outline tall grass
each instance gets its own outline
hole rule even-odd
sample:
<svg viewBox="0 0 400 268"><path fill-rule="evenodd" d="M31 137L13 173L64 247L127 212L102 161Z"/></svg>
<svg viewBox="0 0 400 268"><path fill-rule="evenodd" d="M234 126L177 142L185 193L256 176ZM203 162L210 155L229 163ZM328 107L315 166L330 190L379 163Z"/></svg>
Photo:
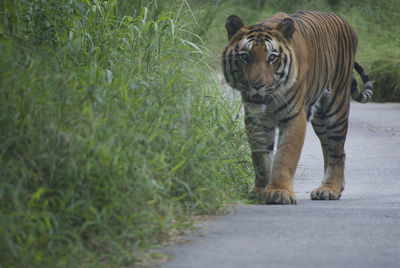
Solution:
<svg viewBox="0 0 400 268"><path fill-rule="evenodd" d="M398 22L400 19L400 0L385 0L381 1L363 0L346 1L340 0L316 0L312 1L304 0L297 1L285 0L270 0L272 1L260 0L249 1L241 0L231 0L222 2L220 11L211 25L205 37L208 47L216 53L221 53L221 49L227 40L225 28L224 29L225 20L229 15L234 14L239 15L247 25L251 25L278 12L285 12L290 14L300 10L312 10L330 12L335 12L347 20L356 31L358 36L358 48L356 59L364 68L371 78L374 86L374 92L373 101L400 101L400 53L398 48L400 47L400 25Z"/></svg>
<svg viewBox="0 0 400 268"><path fill-rule="evenodd" d="M21 0L1 2L0 69L0 267L86 267L134 265L145 250L167 238L171 230L178 230L187 227L191 214L216 213L248 189L249 168L243 130L230 105L217 94L214 73L209 65L214 56L204 45L199 36L207 23L204 9L193 11L185 0L165 2L151 1L64 1Z"/></svg>

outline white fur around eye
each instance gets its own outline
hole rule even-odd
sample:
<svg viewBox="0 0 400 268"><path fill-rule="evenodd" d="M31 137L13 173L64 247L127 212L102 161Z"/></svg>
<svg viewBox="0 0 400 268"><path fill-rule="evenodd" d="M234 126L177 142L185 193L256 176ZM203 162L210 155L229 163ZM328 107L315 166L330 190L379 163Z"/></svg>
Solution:
<svg viewBox="0 0 400 268"><path fill-rule="evenodd" d="M275 49L276 51L277 45L276 41L272 39L273 40L266 41L265 44L268 51L271 52Z"/></svg>
<svg viewBox="0 0 400 268"><path fill-rule="evenodd" d="M271 51L273 48L271 43L267 41L266 43L266 47L268 51Z"/></svg>
<svg viewBox="0 0 400 268"><path fill-rule="evenodd" d="M240 43L240 48L243 49L248 50L248 51L252 49L253 45L253 42L246 38L247 39L243 39Z"/></svg>
<svg viewBox="0 0 400 268"><path fill-rule="evenodd" d="M268 64L275 62L278 58L279 55L276 51L275 53L276 49L277 44L276 44L275 40L268 40L270 41L266 41L265 43L267 51L268 51L267 54L266 60Z"/></svg>

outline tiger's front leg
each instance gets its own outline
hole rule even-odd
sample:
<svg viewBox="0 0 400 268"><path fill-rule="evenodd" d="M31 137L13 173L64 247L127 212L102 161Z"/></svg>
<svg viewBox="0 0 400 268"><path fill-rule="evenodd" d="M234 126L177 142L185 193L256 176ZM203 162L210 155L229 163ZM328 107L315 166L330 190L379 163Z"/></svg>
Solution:
<svg viewBox="0 0 400 268"><path fill-rule="evenodd" d="M265 198L266 204L297 204L297 199L293 189L293 182L294 176L300 156L305 137L306 127L306 116L305 111L301 111L298 115L287 122L280 123L280 136L277 151L273 162L270 181L265 190Z"/></svg>
<svg viewBox="0 0 400 268"><path fill-rule="evenodd" d="M250 104L245 105L245 123L248 139L252 153L252 158L255 174L255 186L250 192L250 198L260 199L265 191L265 187L269 184L272 163L275 134L275 123L268 119L266 115L262 112L258 113L256 109Z"/></svg>
<svg viewBox="0 0 400 268"><path fill-rule="evenodd" d="M254 187L250 192L250 199L261 199L265 191L265 188L268 184L270 176L272 160L273 158L273 153L271 149L271 151L267 150L268 151L252 151L252 157L253 165L255 173L255 183Z"/></svg>

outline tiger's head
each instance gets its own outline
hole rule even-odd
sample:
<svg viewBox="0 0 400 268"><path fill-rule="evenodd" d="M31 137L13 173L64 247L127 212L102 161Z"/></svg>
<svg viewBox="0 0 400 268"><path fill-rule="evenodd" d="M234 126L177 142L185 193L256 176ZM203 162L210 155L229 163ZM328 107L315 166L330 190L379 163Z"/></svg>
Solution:
<svg viewBox="0 0 400 268"><path fill-rule="evenodd" d="M297 68L295 62L295 55L290 43L295 29L294 21L289 18L285 18L274 28L260 23L247 28L238 16L232 15L227 18L226 27L228 34L228 43L223 50L222 61L223 73L227 82L231 87L240 91L242 95L243 101L258 104L267 104L283 94L287 90L291 88L296 81L297 77Z"/></svg>

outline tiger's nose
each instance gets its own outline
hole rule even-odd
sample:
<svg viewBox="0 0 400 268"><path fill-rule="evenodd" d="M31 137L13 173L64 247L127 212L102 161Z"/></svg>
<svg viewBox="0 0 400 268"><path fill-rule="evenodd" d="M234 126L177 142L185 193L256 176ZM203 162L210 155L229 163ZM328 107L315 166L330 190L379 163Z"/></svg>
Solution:
<svg viewBox="0 0 400 268"><path fill-rule="evenodd" d="M266 86L266 84L253 84L253 88L257 90L258 90Z"/></svg>

